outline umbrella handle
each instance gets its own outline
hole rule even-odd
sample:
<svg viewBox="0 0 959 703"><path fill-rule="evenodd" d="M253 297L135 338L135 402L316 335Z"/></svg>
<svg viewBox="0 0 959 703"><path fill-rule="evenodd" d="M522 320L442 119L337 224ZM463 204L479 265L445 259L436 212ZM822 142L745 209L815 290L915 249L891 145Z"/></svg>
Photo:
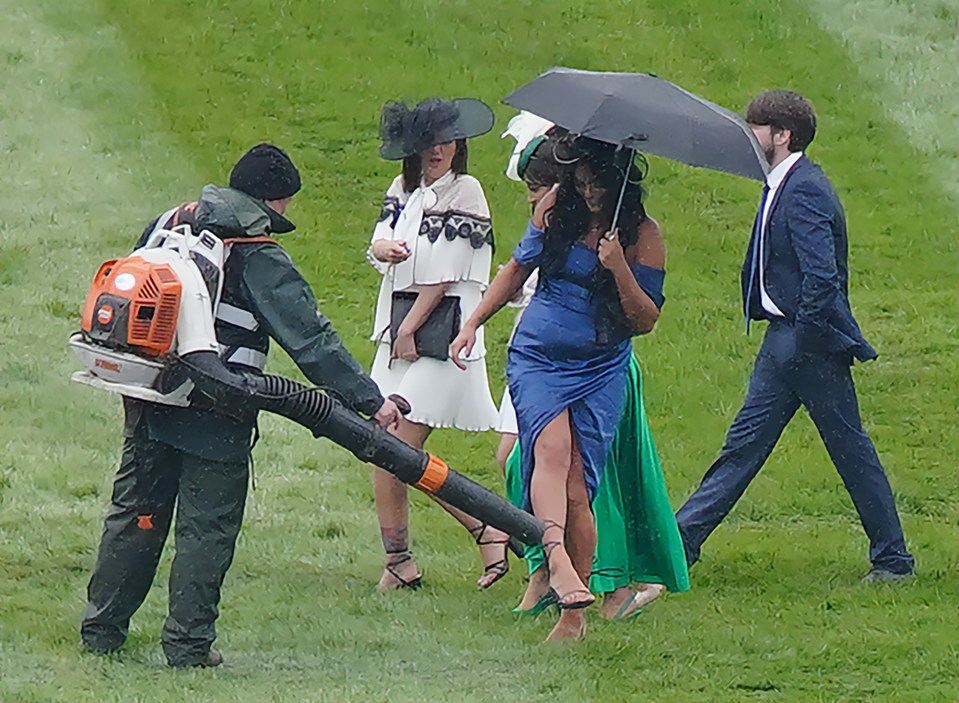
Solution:
<svg viewBox="0 0 959 703"><path fill-rule="evenodd" d="M620 191L611 226L609 231L612 233L616 231L619 216L626 188L629 181L629 176L635 154L635 150L628 147L629 155L625 170L623 183Z"/></svg>

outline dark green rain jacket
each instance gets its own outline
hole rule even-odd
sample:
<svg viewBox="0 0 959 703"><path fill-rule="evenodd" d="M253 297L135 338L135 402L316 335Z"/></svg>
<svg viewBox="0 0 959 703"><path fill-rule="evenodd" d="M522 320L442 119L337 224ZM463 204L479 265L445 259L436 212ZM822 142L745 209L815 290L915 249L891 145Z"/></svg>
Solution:
<svg viewBox="0 0 959 703"><path fill-rule="evenodd" d="M258 334L264 335L263 348L267 346L266 335L275 340L289 355L312 383L327 389L347 405L366 415L373 415L383 403L383 398L374 382L345 348L326 317L318 311L313 291L284 250L274 242L234 243L224 269L224 299L230 299L253 314L259 324ZM225 461L244 460L248 456L255 416L245 422L204 410L147 404L143 411L151 438L204 458ZM207 229L222 238L259 237L293 231L292 223L257 200L237 190L207 185L196 205L183 206L181 222L190 222L198 230ZM138 247L155 226L156 221L145 230Z"/></svg>

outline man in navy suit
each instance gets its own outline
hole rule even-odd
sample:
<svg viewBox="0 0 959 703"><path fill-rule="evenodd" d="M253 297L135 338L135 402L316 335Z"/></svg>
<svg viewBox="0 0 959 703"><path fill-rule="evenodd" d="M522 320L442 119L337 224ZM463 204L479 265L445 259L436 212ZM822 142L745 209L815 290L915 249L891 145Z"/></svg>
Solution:
<svg viewBox="0 0 959 703"><path fill-rule="evenodd" d="M850 370L854 358L862 362L876 358L876 352L863 337L848 302L847 238L845 217L840 200L821 168L807 159L803 152L815 136L816 116L810 103L796 93L780 90L764 92L750 101L746 117L771 167L742 270L743 303L747 329L751 320L769 321L754 367L744 403L729 429L722 452L677 516L690 566L698 560L702 543L724 518L766 461L786 425L802 404L814 422L856 508L870 543L869 557L872 564L866 581L899 581L913 574L914 560L907 549L891 489L870 437L862 427L856 393Z"/></svg>

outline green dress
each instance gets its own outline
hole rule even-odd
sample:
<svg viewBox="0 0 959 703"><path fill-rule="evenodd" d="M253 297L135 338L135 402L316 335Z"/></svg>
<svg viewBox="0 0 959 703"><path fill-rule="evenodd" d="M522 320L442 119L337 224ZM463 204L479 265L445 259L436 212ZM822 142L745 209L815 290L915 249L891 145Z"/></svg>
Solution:
<svg viewBox="0 0 959 703"><path fill-rule="evenodd" d="M590 586L593 592L606 593L635 582L663 584L669 591L678 592L689 590L689 579L684 549L669 498L657 451L648 423L643 402L642 375L638 360L633 356L630 361L626 404L592 505L596 520L598 539ZM517 506L524 505L518 442L509 457L506 467L506 489L508 499ZM544 565L542 546L527 547L525 556L531 573Z"/></svg>

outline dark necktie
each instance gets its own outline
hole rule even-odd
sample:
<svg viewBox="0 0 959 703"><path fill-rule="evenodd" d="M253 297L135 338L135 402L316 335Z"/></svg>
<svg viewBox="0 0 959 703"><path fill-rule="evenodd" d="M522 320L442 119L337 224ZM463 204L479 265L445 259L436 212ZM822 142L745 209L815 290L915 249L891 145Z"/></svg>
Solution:
<svg viewBox="0 0 959 703"><path fill-rule="evenodd" d="M760 239L762 232L763 218L766 202L769 192L769 186L765 185L763 190L758 212L753 228L749 277L747 289L744 301L744 310L746 333L748 334L750 326L750 307L755 286L758 285L759 249Z"/></svg>

